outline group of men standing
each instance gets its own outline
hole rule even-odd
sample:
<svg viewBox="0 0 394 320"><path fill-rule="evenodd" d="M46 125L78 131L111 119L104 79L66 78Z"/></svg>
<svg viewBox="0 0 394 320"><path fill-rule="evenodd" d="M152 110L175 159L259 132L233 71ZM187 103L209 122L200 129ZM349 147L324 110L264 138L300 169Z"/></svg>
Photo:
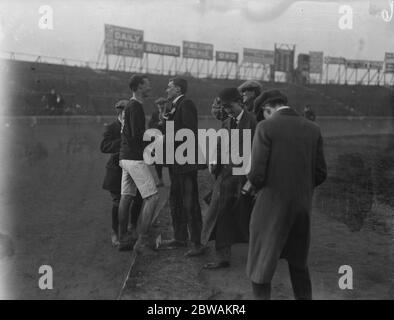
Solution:
<svg viewBox="0 0 394 320"><path fill-rule="evenodd" d="M102 152L113 153L118 147L118 155L114 154L107 165L107 173L104 184L104 188L110 191L114 200L113 211L113 244L117 245L120 251L135 250L140 251L149 245L146 235L155 216L158 199L157 187L163 184L161 180L157 186L150 170L143 157L144 149L149 144L142 139L145 132L145 114L142 101L147 97L150 90L150 82L146 76L138 75L132 75L129 85L133 95L129 101L121 101L115 106L118 111L118 120L113 124L107 126L101 146ZM170 204L174 233L174 239L162 241L162 246L169 248L186 247L189 233L192 247L185 255L194 256L202 254L204 250L201 241L202 218L198 195L197 173L198 164L179 164L175 162L169 168L171 181L170 194ZM174 78L169 81L167 89L167 101L171 101L171 108L167 111L162 106L166 101L160 98L157 102L162 111L158 116L158 120L150 123L163 131L163 121L174 121L174 131L182 129L190 129L196 136L198 126L197 109L193 102L185 96L187 89L187 81L181 78ZM119 181L117 185L109 185L108 181L112 179ZM120 168L112 168L118 158ZM182 142L175 142L175 149ZM115 148L108 148L109 144ZM121 179L118 178L121 171Z"/></svg>
<svg viewBox="0 0 394 320"><path fill-rule="evenodd" d="M208 240L215 240L216 260L207 264L203 268L214 269L229 267L231 262L231 245L237 242L248 240L249 246L247 273L252 282L254 295L259 299L270 299L271 283L278 259L284 258L288 260L291 279L296 299L311 299L312 293L307 261L310 237L310 218L313 189L326 179L326 170L322 139L319 127L287 106L287 97L277 90L262 92L260 84L254 81L248 81L238 88L226 88L219 93L212 107L212 114L222 123L221 127L227 131L237 130L238 136L236 140L241 151L243 143L253 143L250 159L250 171L240 175L234 175L232 170L240 164L215 162L208 165L209 171L216 179L208 200L209 206L203 220L199 200L197 174L199 167L198 162L180 164L176 162L168 165L171 183L169 200L174 234L173 239L163 241L160 247L169 248L187 247L189 239L192 247L185 254L190 257L204 254ZM114 244L118 245L119 251L130 250L143 251L148 245L147 232L155 217L158 198L157 186L148 166L144 161L143 152L148 143L143 140L145 129L145 115L143 103L150 90L150 82L146 76L134 75L130 78L131 99L118 102L115 107L118 111L118 120L107 127L101 147L102 152L111 153L104 188L110 191L113 199L112 222ZM198 118L196 105L187 96L187 80L173 77L168 83L166 100L162 98L156 101L159 108L157 119L151 122L150 127L156 127L165 135L165 121L173 121L175 133L181 129L190 129L197 139ZM252 141L243 141L243 130L251 130ZM247 233L240 229L242 219L247 221ZM220 160L221 139L218 138L218 160ZM174 151L183 141L174 141ZM169 108L161 107L167 103L171 104Z"/></svg>

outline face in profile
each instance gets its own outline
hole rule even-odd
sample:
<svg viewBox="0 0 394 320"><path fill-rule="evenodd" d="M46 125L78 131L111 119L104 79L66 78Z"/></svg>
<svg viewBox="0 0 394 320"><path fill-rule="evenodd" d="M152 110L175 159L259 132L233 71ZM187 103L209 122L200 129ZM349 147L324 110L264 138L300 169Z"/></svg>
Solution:
<svg viewBox="0 0 394 320"><path fill-rule="evenodd" d="M233 102L229 103L222 103L224 111L229 115L233 117L237 116L240 110L242 109L238 102Z"/></svg>
<svg viewBox="0 0 394 320"><path fill-rule="evenodd" d="M255 92L252 90L244 90L242 93L243 99L243 103L245 103L249 101L254 99L255 97Z"/></svg>
<svg viewBox="0 0 394 320"><path fill-rule="evenodd" d="M145 98L149 96L149 93L151 89L151 87L149 79L145 78L144 79L143 84L140 85L142 96Z"/></svg>
<svg viewBox="0 0 394 320"><path fill-rule="evenodd" d="M180 88L178 86L174 85L173 81L170 81L166 90L168 99L171 100L175 99L180 93Z"/></svg>

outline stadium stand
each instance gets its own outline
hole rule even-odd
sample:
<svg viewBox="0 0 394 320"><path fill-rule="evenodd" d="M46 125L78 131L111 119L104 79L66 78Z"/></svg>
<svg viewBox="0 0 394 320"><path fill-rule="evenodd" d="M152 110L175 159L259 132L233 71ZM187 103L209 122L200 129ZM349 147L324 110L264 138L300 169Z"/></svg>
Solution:
<svg viewBox="0 0 394 320"><path fill-rule="evenodd" d="M66 102L66 107L78 114L101 115L108 115L113 113L113 105L117 100L129 97L128 79L131 73L118 71L97 70L87 67L76 67L64 65L12 60L3 60L3 77L7 95L7 107L4 114L17 116L28 115L43 115L46 111L42 98L53 88L62 95ZM394 116L393 88L372 86L320 85L309 85L305 86L286 83L277 83L263 82L263 89L278 88L288 95L290 105L301 111L306 104L310 104L318 116ZM221 88L240 85L243 80L207 79L201 79L186 77L189 82L189 95L197 104L200 115L209 115L211 102ZM165 91L170 75L163 75L151 74L152 92L148 104L148 113L153 109L153 101L158 97L165 95Z"/></svg>

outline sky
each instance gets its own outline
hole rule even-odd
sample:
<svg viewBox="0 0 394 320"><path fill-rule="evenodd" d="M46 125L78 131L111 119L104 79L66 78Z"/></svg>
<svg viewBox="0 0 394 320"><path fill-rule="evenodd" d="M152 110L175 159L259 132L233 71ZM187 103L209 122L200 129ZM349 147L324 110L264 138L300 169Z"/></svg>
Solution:
<svg viewBox="0 0 394 320"><path fill-rule="evenodd" d="M144 30L144 40L181 46L183 40L202 42L214 44L216 50L242 52L242 47L273 50L275 43L288 43L296 45L296 54L312 51L324 51L325 56L341 56L351 59L383 60L384 52L394 52L394 19L390 22L385 22L380 15L383 9L390 10L390 5L394 0L373 0L373 5L367 0L340 1L320 0L297 1L285 0L113 0L100 1L89 0L82 1L24 0L2 0L0 6L0 50L90 61L97 61L99 50L104 39L104 23ZM53 30L43 30L39 28L38 22L41 16L38 11L41 5L50 5L53 10ZM338 23L341 16L338 9L342 5L350 5L353 10L353 30L340 30Z"/></svg>

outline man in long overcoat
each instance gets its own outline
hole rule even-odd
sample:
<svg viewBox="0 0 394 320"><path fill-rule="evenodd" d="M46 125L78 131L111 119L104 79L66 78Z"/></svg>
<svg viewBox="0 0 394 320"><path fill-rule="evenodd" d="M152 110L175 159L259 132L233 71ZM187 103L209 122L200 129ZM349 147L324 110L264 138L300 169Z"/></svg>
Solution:
<svg viewBox="0 0 394 320"><path fill-rule="evenodd" d="M206 224L204 229L210 232L210 240L215 240L216 260L205 265L204 268L209 269L213 269L229 267L231 255L231 245L240 241L241 237L237 218L238 216L234 209L237 201L241 194L241 190L246 181L246 171L242 174L234 174L233 168L241 165L233 163L231 156L229 157L230 163L220 163L221 153L221 145L224 141L220 141L218 148L218 158L219 165L209 167L214 174L219 174L218 181L220 182L217 203L211 203L216 210L209 210L208 213L213 217L205 217L204 223L216 223L212 231ZM254 115L243 108L241 96L236 88L226 88L221 91L219 95L222 105L225 111L229 116L223 121L222 128L226 129L229 133L229 145L231 149L238 148L239 152L243 154L243 145L247 143L251 144L251 140L253 136L256 125L256 120ZM239 137L237 142L233 141L230 131L237 128ZM250 130L249 141L244 141L244 130ZM249 155L243 155L244 159L249 162ZM239 144L234 147L234 143Z"/></svg>
<svg viewBox="0 0 394 320"><path fill-rule="evenodd" d="M315 187L321 184L326 178L327 173L323 150L323 141L319 127L315 124L301 116L291 108L287 106L287 98L279 90L272 90L264 93L259 97L261 107L270 109L272 116L258 124L253 141L251 167L248 178L254 187L258 190L256 202L251 217L249 247L247 266L247 275L251 279L255 298L260 299L270 299L271 283L279 258L287 258L295 299L312 299L312 289L307 262L310 239L310 220L313 192Z"/></svg>

